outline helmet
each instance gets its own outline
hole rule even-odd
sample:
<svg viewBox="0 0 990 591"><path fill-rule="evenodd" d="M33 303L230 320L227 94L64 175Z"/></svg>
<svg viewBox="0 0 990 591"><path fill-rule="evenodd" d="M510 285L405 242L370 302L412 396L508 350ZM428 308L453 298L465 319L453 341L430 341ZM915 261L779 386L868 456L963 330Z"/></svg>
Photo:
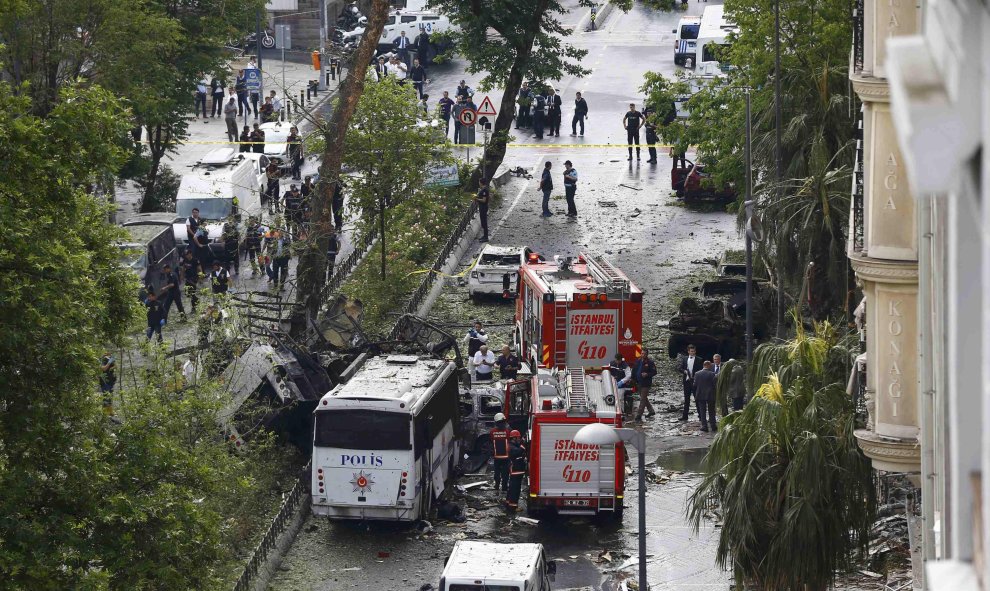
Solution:
<svg viewBox="0 0 990 591"><path fill-rule="evenodd" d="M501 421L505 421L506 419L505 415L502 412L498 413L493 417L496 422Z"/></svg>
<svg viewBox="0 0 990 591"><path fill-rule="evenodd" d="M521 437L521 433L517 430L514 430L510 431L509 436L511 438Z"/></svg>

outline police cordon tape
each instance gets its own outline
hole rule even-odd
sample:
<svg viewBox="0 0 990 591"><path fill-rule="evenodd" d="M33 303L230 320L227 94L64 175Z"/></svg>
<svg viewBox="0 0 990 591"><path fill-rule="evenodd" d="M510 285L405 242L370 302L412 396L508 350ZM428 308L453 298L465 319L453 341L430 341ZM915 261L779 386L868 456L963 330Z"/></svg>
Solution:
<svg viewBox="0 0 990 591"><path fill-rule="evenodd" d="M608 148L625 149L637 147L643 149L651 148L662 149L669 149L674 146L667 144L628 144L624 143L618 144L560 144L538 143L528 143L524 144L511 142L505 145L508 148L559 148L563 149ZM253 146L261 142L239 142L217 141L184 141L179 145L249 145ZM484 148L486 145L477 143L471 144L462 143L458 144L450 144L455 147L469 147ZM147 144L147 141L141 141L140 144Z"/></svg>

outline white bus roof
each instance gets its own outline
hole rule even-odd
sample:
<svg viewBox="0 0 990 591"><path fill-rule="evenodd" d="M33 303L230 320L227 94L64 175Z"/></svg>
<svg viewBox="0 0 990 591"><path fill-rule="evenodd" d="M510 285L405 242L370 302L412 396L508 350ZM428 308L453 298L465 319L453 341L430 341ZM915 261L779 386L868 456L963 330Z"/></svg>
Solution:
<svg viewBox="0 0 990 591"><path fill-rule="evenodd" d="M411 355L392 355L371 356L347 383L338 385L322 397L317 411L334 401L351 400L386 401L395 406L410 412L414 412L417 403L433 393L433 387L446 372L453 372L453 362L436 359L432 357Z"/></svg>
<svg viewBox="0 0 990 591"><path fill-rule="evenodd" d="M477 541L457 541L454 546L443 572L443 576L448 582L452 579L470 580L482 580L491 583L498 580L505 581L522 581L528 578L539 560L542 550L541 544L533 543L503 544Z"/></svg>
<svg viewBox="0 0 990 591"><path fill-rule="evenodd" d="M736 26L725 19L724 14L724 5L713 5L705 8L702 16L698 39L725 39L729 33L737 30Z"/></svg>

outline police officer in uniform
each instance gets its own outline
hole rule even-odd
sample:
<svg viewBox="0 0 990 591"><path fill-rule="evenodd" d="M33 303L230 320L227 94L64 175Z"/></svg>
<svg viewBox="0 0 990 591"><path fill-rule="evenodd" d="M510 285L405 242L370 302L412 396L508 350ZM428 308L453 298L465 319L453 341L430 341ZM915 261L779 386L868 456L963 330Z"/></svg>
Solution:
<svg viewBox="0 0 990 591"><path fill-rule="evenodd" d="M146 336L150 342L152 334L156 334L159 343L163 342L162 329L165 323L163 307L160 301L158 301L153 289L149 288L146 301L145 299L147 327Z"/></svg>
<svg viewBox="0 0 990 591"><path fill-rule="evenodd" d="M506 504L510 509L519 510L518 503L521 492L522 481L526 473L527 463L527 453L526 449L523 445L520 432L516 429L509 432L509 483L506 500Z"/></svg>
<svg viewBox="0 0 990 591"><path fill-rule="evenodd" d="M190 301L192 313L196 313L196 306L198 302L198 283L200 275L200 263L193 255L191 250L186 250L183 260L181 262L182 272L184 280L184 289Z"/></svg>
<svg viewBox="0 0 990 591"><path fill-rule="evenodd" d="M629 111L623 116L623 125L627 132L628 154L629 152L628 161L632 160L633 147L634 142L636 146L636 159L640 160L640 135L639 130L644 124L644 118L642 114L635 109L635 105L631 103L629 106Z"/></svg>
<svg viewBox="0 0 990 591"><path fill-rule="evenodd" d="M495 427L490 430L489 434L491 439L494 462L494 481L495 491L503 490L508 492L509 482L509 431L507 427L506 418L502 412L495 415Z"/></svg>
<svg viewBox="0 0 990 591"><path fill-rule="evenodd" d="M252 270L252 277L257 275L259 259L261 252L261 242L263 231L257 217L250 217L245 233L245 246Z"/></svg>

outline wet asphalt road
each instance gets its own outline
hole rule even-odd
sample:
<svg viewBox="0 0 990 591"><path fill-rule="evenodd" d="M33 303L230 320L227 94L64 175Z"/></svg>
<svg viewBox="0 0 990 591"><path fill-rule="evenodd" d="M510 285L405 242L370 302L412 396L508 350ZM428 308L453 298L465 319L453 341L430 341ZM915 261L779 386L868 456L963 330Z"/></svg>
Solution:
<svg viewBox="0 0 990 591"><path fill-rule="evenodd" d="M681 398L673 361L666 358L666 336L655 324L671 317L681 296L689 294L711 268L692 262L741 245L732 214L689 210L677 202L670 193L670 160L662 150L658 164L648 164L645 149L639 161L627 162L624 148L579 148L580 144L625 143L621 121L630 101L642 105L638 87L646 70L673 73L671 32L682 13L657 13L638 5L629 13L614 12L600 31L572 36L574 44L590 50L585 65L594 70L589 78L562 80L558 85L564 96L564 124L560 138L546 139L540 147L510 148L505 163L538 173L548 159L553 165L556 189L550 205L556 216L540 219L538 179L515 178L499 189L501 203L491 212L491 236L493 244L528 245L545 254L571 255L583 250L604 252L644 290L644 339L656 352L662 375L653 393L658 416L639 426L648 432L648 470L662 470L670 479L647 483L648 575L653 590L728 590L730 577L714 564L717 528L708 523L696 534L685 519L686 499L697 482L699 462L711 437L699 432L696 417L686 424L676 422ZM559 565L554 588L618 589L623 579L636 577L637 474L632 473L627 482L627 505L622 524L607 520L561 519L534 526L512 520L487 485L454 495L470 516L464 525L435 521L431 533L421 535L413 528L383 524L334 523L310 517L269 588L278 591L317 591L343 589L416 590L425 583L437 585L443 562L454 542L461 539L543 543ZM513 307L497 300L478 304L468 301L466 289L450 281L430 316L456 332L476 317L490 325L494 343L508 342ZM578 220L566 221L561 177L564 159L571 159L579 172ZM581 90L590 104L590 114L585 137L570 138L569 122L574 91ZM428 92L437 98L443 89L453 90L463 76L457 63L435 68ZM462 259L462 270L477 255L477 246ZM491 479L486 476L464 476L461 484ZM583 13L577 10L563 20L575 25ZM691 3L688 14L700 13L705 4ZM519 134L517 142L536 142Z"/></svg>

